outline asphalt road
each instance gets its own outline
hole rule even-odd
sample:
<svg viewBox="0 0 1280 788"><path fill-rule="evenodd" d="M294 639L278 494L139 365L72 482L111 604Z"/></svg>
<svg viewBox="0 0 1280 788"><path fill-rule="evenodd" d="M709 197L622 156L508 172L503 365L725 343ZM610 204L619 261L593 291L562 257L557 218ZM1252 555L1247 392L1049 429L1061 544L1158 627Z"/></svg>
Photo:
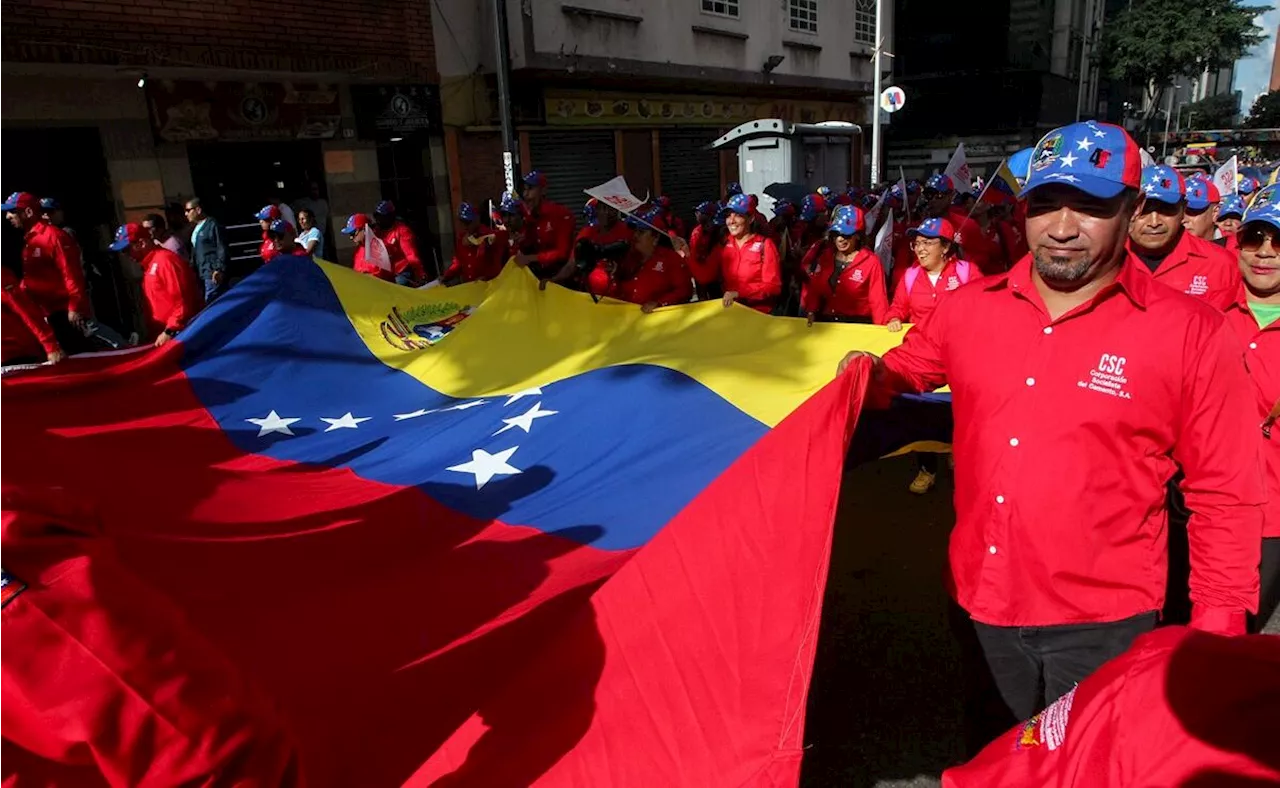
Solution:
<svg viewBox="0 0 1280 788"><path fill-rule="evenodd" d="M833 554L807 719L807 744L801 783L804 788L936 788L943 768L963 760L961 660L948 620L948 600L942 584L948 534L954 522L951 480L944 461L937 488L925 496L913 496L906 489L916 470L910 457L866 463L846 476L834 539ZM1265 630L1280 634L1279 613Z"/></svg>

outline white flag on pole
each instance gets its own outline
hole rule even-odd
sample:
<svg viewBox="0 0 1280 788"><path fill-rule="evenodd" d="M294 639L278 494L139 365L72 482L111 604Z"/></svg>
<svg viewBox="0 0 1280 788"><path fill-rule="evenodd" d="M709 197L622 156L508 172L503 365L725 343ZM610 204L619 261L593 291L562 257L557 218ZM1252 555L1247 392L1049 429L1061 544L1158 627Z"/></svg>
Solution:
<svg viewBox="0 0 1280 788"><path fill-rule="evenodd" d="M963 142L960 142L957 147L944 171L945 174L951 177L955 184L957 191L966 192L971 188L972 178L971 171L968 165Z"/></svg>
<svg viewBox="0 0 1280 788"><path fill-rule="evenodd" d="M1219 168L1213 175L1213 181L1221 195L1234 194L1238 192L1237 175L1238 165L1237 156L1233 155L1230 159Z"/></svg>
<svg viewBox="0 0 1280 788"><path fill-rule="evenodd" d="M885 202L886 189L879 197L874 205L869 209L865 215L865 225L868 231L874 231Z"/></svg>
<svg viewBox="0 0 1280 788"><path fill-rule="evenodd" d="M625 214L630 214L647 202L647 198L641 199L631 193L624 177L620 175L604 183L592 188L584 189L585 193L603 203Z"/></svg>
<svg viewBox="0 0 1280 788"><path fill-rule="evenodd" d="M364 250L365 260L388 272L392 272L393 270L388 251L384 243L376 236L371 227L366 227L364 235Z"/></svg>
<svg viewBox="0 0 1280 788"><path fill-rule="evenodd" d="M891 273L892 265L892 237L893 223L891 215L876 235L874 249L881 262L887 281Z"/></svg>

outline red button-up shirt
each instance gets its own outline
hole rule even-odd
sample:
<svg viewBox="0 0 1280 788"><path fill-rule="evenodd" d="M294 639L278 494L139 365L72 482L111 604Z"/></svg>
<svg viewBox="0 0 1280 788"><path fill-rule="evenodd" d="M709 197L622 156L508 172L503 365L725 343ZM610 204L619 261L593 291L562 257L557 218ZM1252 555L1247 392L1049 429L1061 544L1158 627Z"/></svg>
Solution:
<svg viewBox="0 0 1280 788"><path fill-rule="evenodd" d="M956 599L977 621L999 626L1035 626L1114 621L1162 607L1167 565L1165 485L1181 465L1190 520L1192 626L1222 631L1244 632L1244 612L1257 606L1264 489L1255 407L1235 336L1217 311L1155 282L1139 260L1127 258L1117 280L1088 303L1052 320L1033 284L1029 255L1008 272L952 293L925 322L908 333L902 346L886 353L882 390L926 391L949 384L953 392L956 524L950 541L950 566Z"/></svg>
<svg viewBox="0 0 1280 788"><path fill-rule="evenodd" d="M395 276L399 276L407 270L416 282L425 280L425 270L416 247L416 239L411 229L404 222L396 221L385 231L374 228L375 234L385 245Z"/></svg>
<svg viewBox="0 0 1280 788"><path fill-rule="evenodd" d="M531 211L526 218L526 225L530 231L527 239L531 248L527 250L537 259L532 268L538 276L551 276L558 272L571 255L576 221L573 213L560 204L544 199L539 205L536 211Z"/></svg>
<svg viewBox="0 0 1280 788"><path fill-rule="evenodd" d="M866 249L861 249L837 274L834 248L824 243L817 257L817 267L815 273L807 274L807 286L804 291L803 307L806 312L841 317L866 317L876 324L886 324L889 305L883 268L878 256Z"/></svg>
<svg viewBox="0 0 1280 788"><path fill-rule="evenodd" d="M1265 328L1259 328L1257 321L1247 304L1244 288L1242 284L1235 302L1226 311L1226 319L1237 337L1237 349L1242 352L1245 367L1253 384L1252 388L1256 404L1256 418L1259 424L1269 416L1271 410L1280 399L1280 321L1274 322ZM1258 429L1266 471L1269 503L1264 522L1263 537L1280 537L1280 424L1272 427L1271 438L1264 438L1262 430Z"/></svg>
<svg viewBox="0 0 1280 788"><path fill-rule="evenodd" d="M1235 256L1224 248L1182 230L1180 239L1173 249L1154 271L1157 280L1177 290L1201 299L1220 311L1226 309L1234 300L1242 282ZM1130 242L1130 251L1139 255L1141 250Z"/></svg>
<svg viewBox="0 0 1280 788"><path fill-rule="evenodd" d="M47 313L74 311L87 318L91 311L88 291L86 286L80 248L75 240L65 231L41 219L25 232L25 244L22 255L23 267L22 287Z"/></svg>
<svg viewBox="0 0 1280 788"><path fill-rule="evenodd" d="M911 267L917 269L917 273L908 278L905 273L899 278L895 287L893 299L886 316L886 322L894 319L910 323L922 323L937 307L939 303L964 284L982 278L981 273L975 264L953 259L944 266L936 284L931 282L926 271L918 263Z"/></svg>
<svg viewBox="0 0 1280 788"><path fill-rule="evenodd" d="M725 239L724 243L715 247L705 261L690 260L696 280L701 284L718 279L722 282L725 292L736 291L742 303L763 312L771 312L781 292L781 275L779 255L775 244L764 236L752 234L740 242L731 236Z"/></svg>

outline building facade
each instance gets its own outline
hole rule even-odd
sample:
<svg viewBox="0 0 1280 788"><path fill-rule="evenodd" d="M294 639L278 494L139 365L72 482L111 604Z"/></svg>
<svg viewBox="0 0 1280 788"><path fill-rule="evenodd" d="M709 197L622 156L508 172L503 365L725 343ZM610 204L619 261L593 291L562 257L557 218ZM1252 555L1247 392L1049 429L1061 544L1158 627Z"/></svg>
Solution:
<svg viewBox="0 0 1280 788"><path fill-rule="evenodd" d="M181 222L179 205L199 196L209 212L232 230L233 257L251 267L259 233L252 214L275 195L289 202L315 194L329 206L326 257L349 262L352 250L337 230L349 212L369 212L380 199L394 199L400 214L424 236L437 236L448 221L447 183L431 17L426 4L407 0L281 0L266 7L244 0L215 4L186 0L3 0L3 72L4 188L60 198L87 252L111 263L104 247L114 224L157 212Z"/></svg>
<svg viewBox="0 0 1280 788"><path fill-rule="evenodd" d="M518 134L519 170L540 169L548 176L550 197L577 210L586 198L582 190L622 173L637 195L666 193L685 215L701 200L717 198L738 174L736 154L711 152L705 147L724 132L750 119L777 117L799 122L844 121L866 123L872 77L870 57L876 40L874 0L770 0L577 0L561 3L508 0L506 12L510 43L512 102ZM493 73L496 60L493 3L470 0L438 0L433 7L452 204L465 200L483 205L502 190L501 144ZM862 151L850 150L849 181L862 179ZM885 20L883 34L892 40L892 22ZM892 3L886 0L886 20L892 20Z"/></svg>

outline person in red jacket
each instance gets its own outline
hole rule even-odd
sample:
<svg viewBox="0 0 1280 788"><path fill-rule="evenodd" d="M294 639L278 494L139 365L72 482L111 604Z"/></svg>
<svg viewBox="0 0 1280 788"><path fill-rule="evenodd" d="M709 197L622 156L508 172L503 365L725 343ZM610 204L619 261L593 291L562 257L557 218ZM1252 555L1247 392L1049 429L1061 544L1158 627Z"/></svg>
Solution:
<svg viewBox="0 0 1280 788"><path fill-rule="evenodd" d="M695 279L701 286L719 281L724 289L723 304L726 309L737 301L766 314L772 312L781 294L781 275L778 251L772 241L751 231L750 226L751 207L749 197L740 193L729 200L725 219L728 235L722 244L714 247L705 262L689 258Z"/></svg>
<svg viewBox="0 0 1280 788"><path fill-rule="evenodd" d="M1139 637L1127 651L1108 662L1043 711L1000 736L969 763L943 771L942 788L1025 788L1032 785L1059 788L1153 788L1157 786L1244 788L1280 784L1280 762L1274 740L1275 710L1280 700L1280 638L1265 635L1228 637L1177 627L1167 627Z"/></svg>
<svg viewBox="0 0 1280 788"><path fill-rule="evenodd" d="M459 228L455 238L454 258L441 276L442 283L448 286L474 281L488 281L501 272L501 263L506 262L495 252L494 243L497 237L493 230L482 225L479 220L479 214L470 202L462 202L457 215Z"/></svg>
<svg viewBox="0 0 1280 788"><path fill-rule="evenodd" d="M159 348L172 339L203 306L203 292L192 269L181 257L157 244L146 229L136 223L128 223L117 228L114 241L109 247L112 251L125 252L138 263L142 271L142 307L145 338Z"/></svg>
<svg viewBox="0 0 1280 788"><path fill-rule="evenodd" d="M389 200L383 200L375 206L373 217L373 232L386 248L393 270L395 283L405 286L415 287L426 282L425 269L418 252L414 234L407 224L397 218L395 204Z"/></svg>
<svg viewBox="0 0 1280 788"><path fill-rule="evenodd" d="M11 225L24 232L21 286L44 311L61 347L70 354L87 348L84 331L93 315L79 245L69 234L44 219L38 198L27 192L18 192L10 195L2 206Z"/></svg>
<svg viewBox="0 0 1280 788"><path fill-rule="evenodd" d="M1162 283L1203 300L1221 312L1234 301L1240 285L1240 275L1235 260L1229 252L1187 231L1183 226L1185 206L1185 183L1179 171L1164 165L1154 165L1143 169L1143 210L1130 227L1129 248Z"/></svg>
<svg viewBox="0 0 1280 788"><path fill-rule="evenodd" d="M6 649L0 672L3 737L0 772L4 785L128 786L227 785L261 788L303 785L301 758L286 726L263 693L246 679L161 591L145 583L118 560L115 546L97 524L96 513L58 488L4 487L0 535L4 552L2 630Z"/></svg>
<svg viewBox="0 0 1280 788"><path fill-rule="evenodd" d="M1270 503L1264 524L1260 573L1260 599L1256 621L1265 625L1280 603L1280 425L1276 424L1280 417L1280 204L1255 204L1248 211L1239 234L1239 268L1243 281L1235 300L1226 311L1227 322L1234 330L1254 391Z"/></svg>
<svg viewBox="0 0 1280 788"><path fill-rule="evenodd" d="M395 282L395 276L384 246L372 234L372 223L367 214L351 214L340 233L351 238L354 247L353 270L390 282ZM374 249L374 254L368 253L370 248Z"/></svg>
<svg viewBox="0 0 1280 788"><path fill-rule="evenodd" d="M810 326L815 321L883 324L887 321L888 303L883 267L878 257L870 250L862 247L866 228L863 210L852 205L842 205L836 209L829 227L829 240L821 244L813 266L806 274L808 282L802 307Z"/></svg>
<svg viewBox="0 0 1280 788"><path fill-rule="evenodd" d="M263 264L269 263L272 259L281 253L278 245L271 235L270 230L272 223L283 219L279 207L273 204L269 204L254 215L258 221L262 232L262 241L260 245L259 254Z"/></svg>
<svg viewBox="0 0 1280 788"><path fill-rule="evenodd" d="M21 286L18 276L7 267L1 267L0 273L3 289L0 304L0 363L5 365L43 362L57 363L66 357L46 317L44 311Z"/></svg>
<svg viewBox="0 0 1280 788"><path fill-rule="evenodd" d="M545 198L546 178L541 172L535 170L525 175L523 197L526 210L526 237L516 258L517 265L529 267L539 279L546 279L559 273L572 254L575 220L569 209Z"/></svg>
<svg viewBox="0 0 1280 788"><path fill-rule="evenodd" d="M982 274L998 273L1002 270L1000 249L992 244L977 222L972 217L968 209L953 204L956 188L953 179L944 173L939 173L930 177L926 182L923 192L925 204L924 218L945 218L956 231L955 242L960 245L962 256L976 265Z"/></svg>
<svg viewBox="0 0 1280 788"><path fill-rule="evenodd" d="M693 294L692 278L683 258L672 248L661 209L655 207L640 217L644 222L628 218L634 232L631 250L619 266L619 279L615 294L617 298L641 305L642 312L649 313L659 307L689 302Z"/></svg>
<svg viewBox="0 0 1280 788"><path fill-rule="evenodd" d="M628 222L623 222L616 210L608 206L599 204L594 197L585 203L583 210L585 225L578 233L575 243L573 255L551 279L541 279L540 285L544 288L547 281L562 285L579 284L589 293L598 297L614 295L618 259L621 254L607 250L631 246L634 231Z"/></svg>
<svg viewBox="0 0 1280 788"><path fill-rule="evenodd" d="M1191 627L1224 635L1244 634L1248 613L1256 611L1261 536L1266 500L1254 399L1236 340L1219 312L1156 281L1126 247L1129 226L1142 208L1140 147L1120 126L1087 120L1049 131L1034 148L1025 190L1030 253L1009 272L961 287L881 359L855 350L841 364L870 361L874 368L868 403L879 406L895 394L951 388L954 422L956 522L949 546L950 591L965 615L1008 712L1016 719L1031 718L1155 626L1167 588L1166 484L1181 470L1189 516Z"/></svg>
<svg viewBox="0 0 1280 788"><path fill-rule="evenodd" d="M1207 241L1213 241L1216 228L1215 222L1221 198L1216 186L1204 173L1196 172L1186 178L1186 208L1184 213L1183 224L1189 233Z"/></svg>

